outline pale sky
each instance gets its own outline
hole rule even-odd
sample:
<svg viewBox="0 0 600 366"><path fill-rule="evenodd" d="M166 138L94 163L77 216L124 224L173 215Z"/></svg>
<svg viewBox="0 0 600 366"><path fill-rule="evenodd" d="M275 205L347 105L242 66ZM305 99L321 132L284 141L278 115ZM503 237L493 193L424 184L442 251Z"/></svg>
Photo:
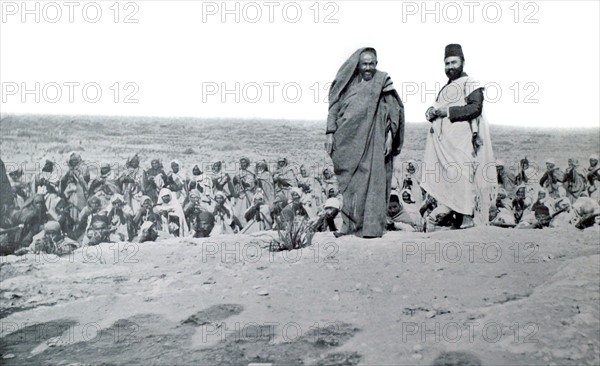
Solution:
<svg viewBox="0 0 600 366"><path fill-rule="evenodd" d="M327 83L333 79L340 65L359 47L372 46L378 50L379 69L389 73L404 102L407 121L423 121L425 111L435 98L436 90L447 81L443 70L443 51L447 43L462 43L466 61L465 72L487 86L485 113L492 124L544 127L600 127L600 71L600 6L598 1L505 1L487 2L357 1L235 2L165 1L27 2L24 10L21 1L1 1L0 48L0 77L2 84L1 113L32 113L215 117L325 120L327 113ZM102 92L100 99L94 103L97 89ZM122 102L129 94L133 103Z"/></svg>

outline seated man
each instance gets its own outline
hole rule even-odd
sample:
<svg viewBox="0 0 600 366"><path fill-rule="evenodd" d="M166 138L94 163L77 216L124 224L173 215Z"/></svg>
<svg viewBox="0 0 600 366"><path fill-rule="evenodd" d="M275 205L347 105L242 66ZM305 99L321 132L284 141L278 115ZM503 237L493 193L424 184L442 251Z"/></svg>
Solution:
<svg viewBox="0 0 600 366"><path fill-rule="evenodd" d="M86 231L86 236L84 242L84 244L91 246L96 245L103 243L111 243L110 237L111 231L109 220L107 215L96 215L92 217L91 222Z"/></svg>
<svg viewBox="0 0 600 366"><path fill-rule="evenodd" d="M497 179L499 187L505 189L507 197L512 198L514 197L516 188L516 178L513 173L505 169L505 165L502 160L498 159L496 162Z"/></svg>
<svg viewBox="0 0 600 366"><path fill-rule="evenodd" d="M202 238L209 237L214 227L215 222L213 214L207 211L201 211L193 213L192 223L191 227L193 231L193 238Z"/></svg>
<svg viewBox="0 0 600 366"><path fill-rule="evenodd" d="M395 231L397 230L402 231L422 231L421 225L413 220L413 217L404 209L397 192L393 191L391 194L388 209L386 221L386 230Z"/></svg>
<svg viewBox="0 0 600 366"><path fill-rule="evenodd" d="M48 221L44 226L43 230L34 237L32 243L27 250L31 253L40 253L42 252L50 254L62 255L70 253L79 247L78 243L65 236L62 232L60 224L56 221Z"/></svg>
<svg viewBox="0 0 600 366"><path fill-rule="evenodd" d="M289 166L286 158L282 157L278 158L278 163L277 167L273 173L273 180L275 187L276 193L281 193L285 194L288 199L290 198L290 190L295 187L298 187L297 175L293 167Z"/></svg>
<svg viewBox="0 0 600 366"><path fill-rule="evenodd" d="M43 230L44 224L48 221L48 217L44 200L44 196L42 194L38 194L28 199L29 200L25 202L23 207L14 214L14 223L18 225L22 225L22 229L18 231L15 237L15 243L18 243L22 247L31 245L34 236Z"/></svg>
<svg viewBox="0 0 600 366"><path fill-rule="evenodd" d="M135 230L133 220L134 215L130 207L126 205L124 197L119 194L115 194L111 200L111 205L108 210L108 217L111 227L111 239L114 241L131 241L135 235Z"/></svg>
<svg viewBox="0 0 600 366"><path fill-rule="evenodd" d="M272 220L269 205L265 203L265 199L261 189L254 194L252 206L245 211L245 219L247 223L241 233L247 234L261 231L270 230L272 227Z"/></svg>
<svg viewBox="0 0 600 366"><path fill-rule="evenodd" d="M460 229L463 221L464 215L451 210L448 206L438 203L433 196L435 204L435 208L431 210L425 219L426 223L426 231L431 232L439 230L443 228L456 229ZM432 205L426 202L421 208L420 212L424 212L424 208L428 209Z"/></svg>
<svg viewBox="0 0 600 366"><path fill-rule="evenodd" d="M539 183L541 187L547 190L549 197L554 198L559 198L566 195L566 193L561 183L564 181L564 174L556 165L554 159L546 159L546 170L541 179Z"/></svg>
<svg viewBox="0 0 600 366"><path fill-rule="evenodd" d="M217 191L214 198L215 202L215 206L213 211L213 215L215 219L215 224L210 236L214 236L224 234L231 234L236 233L243 228L237 217L235 216L231 207L227 201L227 196L225 192Z"/></svg>
<svg viewBox="0 0 600 366"><path fill-rule="evenodd" d="M578 163L577 159L569 158L568 161L568 167L565 173L564 178L563 185L570 200L572 204L580 197L584 197L588 195L587 185L588 181L586 177L586 172L582 170Z"/></svg>
<svg viewBox="0 0 600 366"><path fill-rule="evenodd" d="M336 198L328 198L324 204L324 208L315 218L311 219L310 225L311 229L315 232L323 232L327 231L336 232L337 228L334 221L338 214L340 210L341 206L339 200Z"/></svg>
<svg viewBox="0 0 600 366"><path fill-rule="evenodd" d="M283 208L281 215L283 224L287 228L297 218L303 217L303 218L308 220L309 216L301 200L302 192L300 188L295 187L290 190L290 194L291 202L287 206Z"/></svg>
<svg viewBox="0 0 600 366"><path fill-rule="evenodd" d="M512 202L508 199L505 188L499 188L495 204L490 207L490 225L501 227L514 227L516 224L515 220L515 216L512 210Z"/></svg>
<svg viewBox="0 0 600 366"><path fill-rule="evenodd" d="M167 188L162 188L159 194L157 205L153 209L162 219L162 224L161 226L164 231L177 237L183 237L187 235L188 231L188 226L183 209L174 192Z"/></svg>
<svg viewBox="0 0 600 366"><path fill-rule="evenodd" d="M584 229L591 226L600 224L600 204L592 198L586 197L580 197L572 206L575 214L577 218L574 223L575 227L579 229Z"/></svg>
<svg viewBox="0 0 600 366"><path fill-rule="evenodd" d="M522 215L523 217L521 221L516 227L520 229L527 228L539 228L548 227L552 219L552 210L551 212L552 203L548 196L547 192L543 189L538 192L538 198L531 206L530 210Z"/></svg>
<svg viewBox="0 0 600 366"><path fill-rule="evenodd" d="M590 197L596 200L596 202L600 203L600 166L598 156L597 154L592 154L589 158L590 167L588 167L586 176L589 184L588 193Z"/></svg>

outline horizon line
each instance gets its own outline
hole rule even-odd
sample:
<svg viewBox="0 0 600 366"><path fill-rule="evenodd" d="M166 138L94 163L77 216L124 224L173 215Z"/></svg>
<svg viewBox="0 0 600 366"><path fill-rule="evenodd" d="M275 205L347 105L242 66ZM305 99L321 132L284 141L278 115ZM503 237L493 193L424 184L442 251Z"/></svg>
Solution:
<svg viewBox="0 0 600 366"><path fill-rule="evenodd" d="M139 118L148 119L152 118L161 119L196 119L202 121L219 121L223 120L242 121L250 121L263 120L268 122L289 121L315 123L326 123L326 118L322 119L304 119L300 118L296 119L271 117L232 117L228 116L220 117L206 117L183 115L172 115L168 116L162 115L140 115L96 114L83 114L75 113L71 114L55 113L32 113L10 112L0 112L0 123L7 118L16 116L21 117L39 116L42 117L49 116L56 117L99 118ZM558 127L542 126L544 127L512 124L490 123L490 126L512 127L519 129L544 129L559 130L582 129L600 129L600 122L596 127L584 126L564 126ZM423 120L421 121L405 121L406 124L425 124L429 121Z"/></svg>

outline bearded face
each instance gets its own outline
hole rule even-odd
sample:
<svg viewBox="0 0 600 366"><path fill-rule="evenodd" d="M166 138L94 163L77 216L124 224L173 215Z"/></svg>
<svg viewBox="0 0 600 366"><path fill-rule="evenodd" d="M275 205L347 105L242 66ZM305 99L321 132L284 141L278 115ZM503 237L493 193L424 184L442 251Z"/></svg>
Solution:
<svg viewBox="0 0 600 366"><path fill-rule="evenodd" d="M463 71L464 61L462 61L460 57L456 56L451 56L444 59L445 67L445 73L447 77L451 80L455 80L455 79L459 78Z"/></svg>

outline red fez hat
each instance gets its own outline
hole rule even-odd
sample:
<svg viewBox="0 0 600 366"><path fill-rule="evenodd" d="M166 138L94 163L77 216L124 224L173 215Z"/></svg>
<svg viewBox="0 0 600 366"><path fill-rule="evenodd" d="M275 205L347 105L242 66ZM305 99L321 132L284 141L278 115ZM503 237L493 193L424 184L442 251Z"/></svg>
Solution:
<svg viewBox="0 0 600 366"><path fill-rule="evenodd" d="M459 44L448 44L445 48L445 54L444 59L448 57L456 56L464 58L464 56L461 45Z"/></svg>

